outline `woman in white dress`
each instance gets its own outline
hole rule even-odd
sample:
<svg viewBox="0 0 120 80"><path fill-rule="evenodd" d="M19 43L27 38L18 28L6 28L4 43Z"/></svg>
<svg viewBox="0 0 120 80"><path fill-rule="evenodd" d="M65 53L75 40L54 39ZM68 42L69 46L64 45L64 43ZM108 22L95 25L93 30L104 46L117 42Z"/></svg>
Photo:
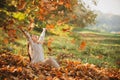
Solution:
<svg viewBox="0 0 120 80"><path fill-rule="evenodd" d="M42 46L44 42L44 39L46 30L44 27L43 30L40 36L41 37L39 37L35 35L30 36L30 34L26 31L25 31L22 29L21 29L23 33L24 33L27 38L29 43L28 50L29 55L31 63L36 63L41 62L45 64L48 64L56 68L60 67L59 66L59 65L56 61L56 60L51 57L50 57L46 59L44 59L44 51Z"/></svg>

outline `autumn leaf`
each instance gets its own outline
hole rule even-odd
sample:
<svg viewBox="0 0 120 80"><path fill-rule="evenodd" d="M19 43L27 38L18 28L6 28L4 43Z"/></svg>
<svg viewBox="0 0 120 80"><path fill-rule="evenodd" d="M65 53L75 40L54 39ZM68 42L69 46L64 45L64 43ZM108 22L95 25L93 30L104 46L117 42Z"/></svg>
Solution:
<svg viewBox="0 0 120 80"><path fill-rule="evenodd" d="M14 12L12 16L17 19L20 20L24 20L26 16L26 14L21 12L16 12L15 14Z"/></svg>
<svg viewBox="0 0 120 80"><path fill-rule="evenodd" d="M82 41L79 47L80 50L84 50L86 46L86 42L84 41Z"/></svg>
<svg viewBox="0 0 120 80"><path fill-rule="evenodd" d="M57 25L59 25L63 24L63 21L62 20L58 20L57 23Z"/></svg>
<svg viewBox="0 0 120 80"><path fill-rule="evenodd" d="M53 11L57 9L55 7L51 7L50 10Z"/></svg>
<svg viewBox="0 0 120 80"><path fill-rule="evenodd" d="M14 37L16 34L16 30L12 29L11 28L8 32L8 36L12 38L14 38Z"/></svg>
<svg viewBox="0 0 120 80"><path fill-rule="evenodd" d="M35 26L34 20L32 18L30 21L30 25L29 23L28 28L29 31L33 29Z"/></svg>
<svg viewBox="0 0 120 80"><path fill-rule="evenodd" d="M8 44L9 40L8 42L8 38L4 38L3 42L6 44Z"/></svg>
<svg viewBox="0 0 120 80"><path fill-rule="evenodd" d="M69 21L71 19L68 18L63 19L65 20L59 20L57 21L57 25L61 25ZM64 14L63 11L62 14ZM60 11L60 13L61 13L61 12Z"/></svg>
<svg viewBox="0 0 120 80"><path fill-rule="evenodd" d="M46 29L50 30L48 29L54 29L55 26L52 24L48 24L46 25Z"/></svg>
<svg viewBox="0 0 120 80"><path fill-rule="evenodd" d="M78 17L76 15L72 15L72 18L75 19Z"/></svg>
<svg viewBox="0 0 120 80"><path fill-rule="evenodd" d="M22 67L18 67L17 70L18 72L22 72Z"/></svg>
<svg viewBox="0 0 120 80"><path fill-rule="evenodd" d="M50 47L52 42L53 42L54 39L53 38L49 38L47 44L48 47Z"/></svg>
<svg viewBox="0 0 120 80"><path fill-rule="evenodd" d="M42 21L46 20L45 19L43 16L39 16L39 18L38 19Z"/></svg>
<svg viewBox="0 0 120 80"><path fill-rule="evenodd" d="M64 4L64 0L60 0L58 3L59 5L63 5Z"/></svg>
<svg viewBox="0 0 120 80"><path fill-rule="evenodd" d="M42 8L41 7L39 12L42 16L44 14L45 10Z"/></svg>
<svg viewBox="0 0 120 80"><path fill-rule="evenodd" d="M25 7L27 3L26 4L25 0L19 0L19 1L17 5L18 10L23 10Z"/></svg>
<svg viewBox="0 0 120 80"><path fill-rule="evenodd" d="M70 31L70 27L66 28L63 28L62 31L65 32L69 32Z"/></svg>
<svg viewBox="0 0 120 80"><path fill-rule="evenodd" d="M66 8L70 9L71 7L72 6L68 3L66 3L65 6Z"/></svg>
<svg viewBox="0 0 120 80"><path fill-rule="evenodd" d="M5 53L1 53L0 56L0 75L5 77L1 78L4 80L6 79L7 80L13 80L11 79L20 80L18 79L24 80L26 78L32 80L88 80L88 79L92 80L96 79L94 80L110 80L108 79L118 80L120 79L119 70L120 69L114 69L110 68L110 69L105 68L101 68L96 66L93 64L85 63L81 63L81 62L77 60L77 61L70 60L66 59L68 60L62 60L62 64L64 64L64 66L60 65L62 66L59 68L54 68L47 65L43 65L42 63L30 64L29 63L27 59L20 56L14 55L15 54ZM22 62L18 66L19 59L21 62L21 59L25 61L24 62L28 65L24 66ZM9 73L9 77L8 75ZM9 64L11 65L8 65Z"/></svg>
<svg viewBox="0 0 120 80"><path fill-rule="evenodd" d="M15 66L13 66L9 68L10 73L11 72L14 72L15 68Z"/></svg>
<svg viewBox="0 0 120 80"><path fill-rule="evenodd" d="M95 56L99 59L101 59L105 56L101 55Z"/></svg>
<svg viewBox="0 0 120 80"><path fill-rule="evenodd" d="M71 42L73 44L75 44L75 39L72 39Z"/></svg>
<svg viewBox="0 0 120 80"><path fill-rule="evenodd" d="M47 75L46 80L53 80L52 76L48 76Z"/></svg>

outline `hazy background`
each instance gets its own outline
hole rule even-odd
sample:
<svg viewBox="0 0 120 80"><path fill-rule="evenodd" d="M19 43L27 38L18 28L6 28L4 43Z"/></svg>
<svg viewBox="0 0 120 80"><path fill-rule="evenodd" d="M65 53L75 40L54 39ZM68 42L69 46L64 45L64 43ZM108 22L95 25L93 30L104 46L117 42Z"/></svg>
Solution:
<svg viewBox="0 0 120 80"><path fill-rule="evenodd" d="M97 18L96 19L96 25L91 25L88 27L87 28L99 31L115 32L120 32L120 8L119 10L120 6L120 0L97 0L97 6L96 6L91 2L87 0L85 0L83 1L89 5L90 9L94 10L96 14L98 14Z"/></svg>

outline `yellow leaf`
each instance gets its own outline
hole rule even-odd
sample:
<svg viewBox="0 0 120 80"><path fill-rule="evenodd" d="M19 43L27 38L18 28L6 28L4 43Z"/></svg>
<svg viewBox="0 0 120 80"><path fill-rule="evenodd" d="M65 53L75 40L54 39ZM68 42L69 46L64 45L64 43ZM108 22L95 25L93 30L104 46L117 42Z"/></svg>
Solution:
<svg viewBox="0 0 120 80"><path fill-rule="evenodd" d="M13 13L12 17L13 15L13 17L18 19L19 20L24 20L25 18L25 13L17 12L15 13Z"/></svg>

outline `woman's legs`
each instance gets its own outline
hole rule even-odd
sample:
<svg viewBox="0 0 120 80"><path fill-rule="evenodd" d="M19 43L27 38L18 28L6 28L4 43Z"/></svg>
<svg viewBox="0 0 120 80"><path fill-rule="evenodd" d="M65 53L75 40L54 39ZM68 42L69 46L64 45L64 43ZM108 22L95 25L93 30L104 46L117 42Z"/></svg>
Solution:
<svg viewBox="0 0 120 80"><path fill-rule="evenodd" d="M47 64L56 68L61 67L59 65L54 58L51 57L47 58L44 62L44 64Z"/></svg>

